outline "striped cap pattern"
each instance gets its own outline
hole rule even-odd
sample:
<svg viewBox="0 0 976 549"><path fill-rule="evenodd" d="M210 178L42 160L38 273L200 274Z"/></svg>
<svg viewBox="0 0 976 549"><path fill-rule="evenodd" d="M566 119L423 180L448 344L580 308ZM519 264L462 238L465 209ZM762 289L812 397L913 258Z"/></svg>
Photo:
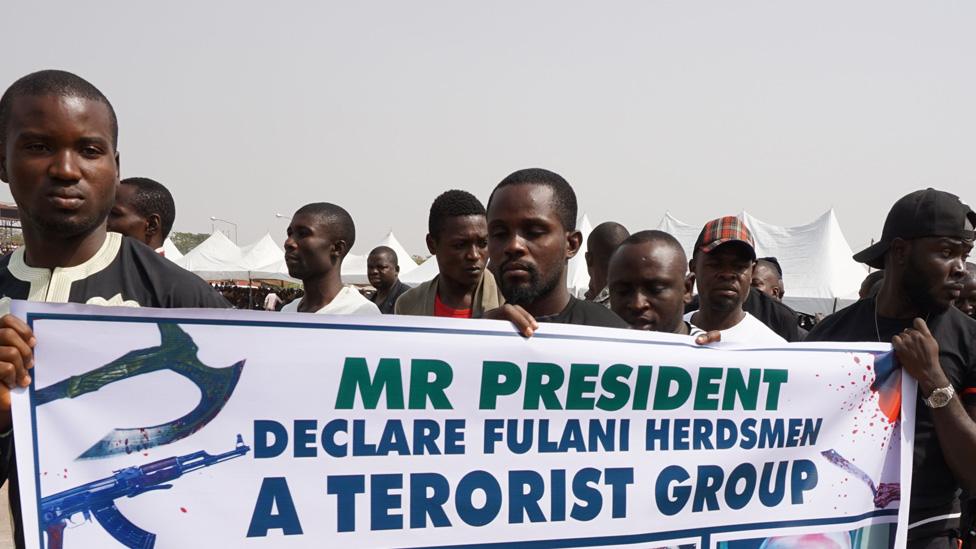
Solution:
<svg viewBox="0 0 976 549"><path fill-rule="evenodd" d="M740 218L733 216L726 216L708 222L704 227L698 239L697 249L705 253L708 253L720 245L732 241L741 241L747 243L751 247L755 247L753 238L749 230Z"/></svg>

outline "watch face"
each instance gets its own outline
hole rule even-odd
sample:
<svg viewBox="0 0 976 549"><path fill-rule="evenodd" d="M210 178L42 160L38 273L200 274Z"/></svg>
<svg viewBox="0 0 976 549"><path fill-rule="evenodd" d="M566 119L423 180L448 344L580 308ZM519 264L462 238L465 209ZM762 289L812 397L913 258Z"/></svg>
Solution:
<svg viewBox="0 0 976 549"><path fill-rule="evenodd" d="M931 407L938 408L945 406L951 398L951 394L944 389L936 389L931 395L929 399L930 405Z"/></svg>

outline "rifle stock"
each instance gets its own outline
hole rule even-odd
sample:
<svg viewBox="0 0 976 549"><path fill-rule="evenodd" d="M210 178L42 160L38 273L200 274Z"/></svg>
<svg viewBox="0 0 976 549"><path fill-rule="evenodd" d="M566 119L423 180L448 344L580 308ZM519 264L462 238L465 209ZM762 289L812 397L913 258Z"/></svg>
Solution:
<svg viewBox="0 0 976 549"><path fill-rule="evenodd" d="M124 497L134 497L149 491L172 488L167 482L180 478L183 474L245 455L251 449L243 443L242 435L238 434L235 448L225 453L213 455L200 451L182 456L174 456L136 467L129 467L116 471L110 476L43 498L40 504L40 517L42 528L47 534L47 549L61 549L63 545L64 530L70 517L81 513L87 519L92 515L105 530L123 546L133 549L153 549L156 535L140 528L123 516L115 504L115 500Z"/></svg>

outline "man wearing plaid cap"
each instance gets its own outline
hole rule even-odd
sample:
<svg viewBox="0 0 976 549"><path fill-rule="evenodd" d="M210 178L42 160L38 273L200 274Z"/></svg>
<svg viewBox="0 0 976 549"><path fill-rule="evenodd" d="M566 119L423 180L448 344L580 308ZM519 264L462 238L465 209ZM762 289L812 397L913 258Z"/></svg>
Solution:
<svg viewBox="0 0 976 549"><path fill-rule="evenodd" d="M756 256L752 236L741 220L732 215L709 221L704 227L695 244L689 268L694 275L698 289L700 308L685 315L686 320L706 331L721 331L721 342L753 345L776 345L787 343L784 339L742 308L749 294Z"/></svg>

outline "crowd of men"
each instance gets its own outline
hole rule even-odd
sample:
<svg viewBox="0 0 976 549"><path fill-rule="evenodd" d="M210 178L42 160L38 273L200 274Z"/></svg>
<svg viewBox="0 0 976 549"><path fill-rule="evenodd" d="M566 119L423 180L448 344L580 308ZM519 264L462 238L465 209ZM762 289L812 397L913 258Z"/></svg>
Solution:
<svg viewBox="0 0 976 549"><path fill-rule="evenodd" d="M931 189L916 191L895 202L884 224L881 239L854 258L878 270L866 280L860 301L824 319L807 333L799 327L797 314L780 301L785 292L782 269L775 258L757 258L752 235L740 219L728 215L705 223L689 257L672 235L654 230L629 231L618 223L602 223L588 236L586 260L592 284L583 300L567 290L567 265L584 243L576 226L577 202L572 186L556 172L532 167L509 174L494 187L485 205L466 190L447 190L430 204L426 242L440 269L435 278L410 289L398 280L399 259L389 247L370 251L367 274L375 292L368 297L342 282L341 265L355 242L355 221L343 207L321 201L297 208L288 226L284 250L289 274L303 282L303 295L279 304L269 295L263 307L284 312L369 315L392 314L507 320L525 337L531 337L543 322L666 332L691 336L697 344L734 343L769 347L795 341L891 341L901 366L919 382L909 547L955 547L963 528L961 492L976 493L976 321L971 318L976 300L976 279L965 261L973 245L976 214L953 194ZM7 183L20 211L25 245L0 259L0 294L5 305L10 299L169 308L231 306L212 286L160 256L162 244L175 219L175 203L165 187L144 177L119 181L118 121L109 100L88 81L64 71L40 71L15 81L0 99L0 179ZM29 386L36 337L25 323L8 313L0 318L0 473L10 484L15 521L20 532L15 465L12 446L9 389Z"/></svg>

